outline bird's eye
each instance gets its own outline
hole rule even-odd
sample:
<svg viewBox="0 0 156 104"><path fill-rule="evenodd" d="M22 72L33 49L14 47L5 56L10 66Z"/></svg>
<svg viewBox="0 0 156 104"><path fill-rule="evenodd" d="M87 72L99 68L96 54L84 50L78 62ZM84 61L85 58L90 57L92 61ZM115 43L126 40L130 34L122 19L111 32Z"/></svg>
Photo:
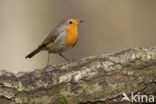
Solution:
<svg viewBox="0 0 156 104"><path fill-rule="evenodd" d="M74 22L70 21L69 20L69 24L72 24Z"/></svg>

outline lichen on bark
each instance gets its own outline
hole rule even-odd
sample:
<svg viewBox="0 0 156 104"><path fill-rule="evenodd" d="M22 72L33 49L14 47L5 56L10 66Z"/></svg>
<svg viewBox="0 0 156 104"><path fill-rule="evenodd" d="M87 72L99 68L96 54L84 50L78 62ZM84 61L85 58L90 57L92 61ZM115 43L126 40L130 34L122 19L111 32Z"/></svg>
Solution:
<svg viewBox="0 0 156 104"><path fill-rule="evenodd" d="M0 101L4 104L98 104L117 103L121 103L122 95L123 92L130 94L131 92L136 93L140 91L143 94L152 94L156 97L156 47L149 47L151 48L146 48L130 49L122 51L115 53L110 53L99 56L92 56L71 62L58 65L54 65L47 68L40 69L27 73L22 72L15 74L2 70L0 72ZM123 103L129 103L128 101Z"/></svg>

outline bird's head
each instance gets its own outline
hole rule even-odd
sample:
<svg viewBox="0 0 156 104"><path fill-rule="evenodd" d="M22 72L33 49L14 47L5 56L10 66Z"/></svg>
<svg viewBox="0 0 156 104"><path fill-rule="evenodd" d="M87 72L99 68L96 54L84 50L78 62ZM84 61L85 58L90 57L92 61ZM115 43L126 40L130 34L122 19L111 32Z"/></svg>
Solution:
<svg viewBox="0 0 156 104"><path fill-rule="evenodd" d="M67 20L66 21L66 27L65 28L67 31L75 28L78 28L78 25L83 22L83 20L73 19L69 19Z"/></svg>
<svg viewBox="0 0 156 104"><path fill-rule="evenodd" d="M83 22L83 20L75 19L67 19L63 21L59 24L58 28L59 27L61 30L64 29L68 31L69 31L73 29L77 29L79 24Z"/></svg>

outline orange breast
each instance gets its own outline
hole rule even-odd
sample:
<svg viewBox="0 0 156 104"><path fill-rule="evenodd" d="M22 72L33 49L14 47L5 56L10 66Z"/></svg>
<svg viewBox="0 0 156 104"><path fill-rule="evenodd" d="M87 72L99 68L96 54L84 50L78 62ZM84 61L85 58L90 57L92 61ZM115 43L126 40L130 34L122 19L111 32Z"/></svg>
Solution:
<svg viewBox="0 0 156 104"><path fill-rule="evenodd" d="M72 46L72 47L75 46L78 40L78 35L77 26L71 26L67 28L66 29L67 33L66 37L65 46L69 47Z"/></svg>

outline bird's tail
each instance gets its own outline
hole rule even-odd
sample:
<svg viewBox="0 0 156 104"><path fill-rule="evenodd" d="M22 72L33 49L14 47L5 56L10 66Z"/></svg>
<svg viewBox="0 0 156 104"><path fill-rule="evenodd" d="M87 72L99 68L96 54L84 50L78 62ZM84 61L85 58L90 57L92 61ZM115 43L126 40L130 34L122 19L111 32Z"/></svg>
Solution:
<svg viewBox="0 0 156 104"><path fill-rule="evenodd" d="M26 58L31 58L39 52L40 52L42 48L39 47L25 57Z"/></svg>

